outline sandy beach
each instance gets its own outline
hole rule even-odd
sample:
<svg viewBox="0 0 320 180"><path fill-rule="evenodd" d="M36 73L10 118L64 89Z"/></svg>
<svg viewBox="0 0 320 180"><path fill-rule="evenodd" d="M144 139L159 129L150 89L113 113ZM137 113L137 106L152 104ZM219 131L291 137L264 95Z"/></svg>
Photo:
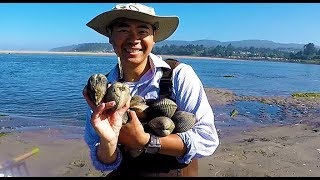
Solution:
<svg viewBox="0 0 320 180"><path fill-rule="evenodd" d="M254 176L263 177L282 177L286 176L295 177L305 177L320 176L320 119L318 114L307 114L300 116L298 122L286 125L275 125L263 127L255 127L247 129L234 127L219 129L219 134L221 143L214 154L199 161L199 176L204 177L238 177L243 176L250 177ZM12 159L31 150L35 147L39 147L39 152L23 161L25 166L20 171L27 169L29 173L24 172L13 174L13 176L20 176L47 177L68 177L72 176L81 177L96 177L105 176L108 172L103 173L94 169L89 158L89 153L80 131L78 137L66 136L68 129L60 128L40 128L32 131L32 129L5 134L5 133L0 134L0 162ZM233 102L240 98L230 92L225 90L211 89L206 89L209 100L213 108ZM290 98L282 99L278 97L276 103L281 103L288 104L288 109L294 106L297 108L302 107L294 105L304 104L302 108L311 108L318 107L320 99L299 100ZM17 165L10 170L13 170L19 166ZM2 118L9 118L7 117L0 117L0 123ZM319 113L319 109L315 111Z"/></svg>

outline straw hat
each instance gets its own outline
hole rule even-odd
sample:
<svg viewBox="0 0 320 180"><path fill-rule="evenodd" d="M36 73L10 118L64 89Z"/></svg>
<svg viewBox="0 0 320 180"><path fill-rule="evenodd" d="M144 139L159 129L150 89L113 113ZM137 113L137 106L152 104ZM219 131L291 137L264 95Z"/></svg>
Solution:
<svg viewBox="0 0 320 180"><path fill-rule="evenodd" d="M177 27L179 23L179 18L176 16L159 16L155 15L154 8L150 7L137 3L130 3L126 4L117 4L114 8L109 11L100 14L87 23L87 26L93 29L99 33L110 38L110 34L107 30L107 26L109 26L112 21L118 18L126 18L133 19L149 23L157 26L157 31L155 35L155 42L163 41L173 34Z"/></svg>

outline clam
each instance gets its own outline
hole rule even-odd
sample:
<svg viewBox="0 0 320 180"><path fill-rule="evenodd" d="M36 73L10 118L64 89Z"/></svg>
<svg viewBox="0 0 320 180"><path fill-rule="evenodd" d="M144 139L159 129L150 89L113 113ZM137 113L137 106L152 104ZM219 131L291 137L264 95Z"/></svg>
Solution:
<svg viewBox="0 0 320 180"><path fill-rule="evenodd" d="M165 116L161 116L154 118L148 122L148 126L156 133L156 135L163 137L168 135L172 133L172 132L175 127L174 122L169 118Z"/></svg>
<svg viewBox="0 0 320 180"><path fill-rule="evenodd" d="M149 106L145 104L137 104L133 106L130 106L130 109L136 112L137 117L138 117L141 122L146 122L148 118L148 112L149 112L148 110Z"/></svg>
<svg viewBox="0 0 320 180"><path fill-rule="evenodd" d="M175 125L175 130L174 128L173 133L179 133L184 132L192 128L194 125L196 121L195 115L192 113L184 111L176 111L172 117L172 120Z"/></svg>
<svg viewBox="0 0 320 180"><path fill-rule="evenodd" d="M116 105L110 110L115 111L119 109L124 106L131 97L130 94L130 90L128 85L124 83L118 82L114 82L116 83L112 83L110 87L108 88L105 96L105 100L106 102L115 101L116 103Z"/></svg>
<svg viewBox="0 0 320 180"><path fill-rule="evenodd" d="M175 112L177 108L177 104L172 100L168 98L164 98L156 100L155 101L150 103L150 114L154 117L165 116L169 118L171 118Z"/></svg>
<svg viewBox="0 0 320 180"><path fill-rule="evenodd" d="M89 97L92 102L97 106L101 104L105 95L107 87L107 79L105 75L101 74L95 74L91 75L87 82L87 86L86 86Z"/></svg>
<svg viewBox="0 0 320 180"><path fill-rule="evenodd" d="M147 118L148 113L148 109L149 107L146 103L145 99L141 96L137 95L135 95L131 98L130 103L130 109L136 112L137 116L141 122L145 122Z"/></svg>
<svg viewBox="0 0 320 180"><path fill-rule="evenodd" d="M132 96L132 97L130 101L130 107L135 106L139 104L146 104L146 103L145 99L141 96L137 95L136 95Z"/></svg>

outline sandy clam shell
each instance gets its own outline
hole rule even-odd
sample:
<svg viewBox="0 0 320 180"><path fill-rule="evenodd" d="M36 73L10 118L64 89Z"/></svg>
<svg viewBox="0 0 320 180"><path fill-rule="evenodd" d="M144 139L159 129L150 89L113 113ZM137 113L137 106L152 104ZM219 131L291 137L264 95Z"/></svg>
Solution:
<svg viewBox="0 0 320 180"><path fill-rule="evenodd" d="M148 122L148 126L156 133L156 135L163 137L168 135L171 134L171 133L175 127L174 122L169 118L164 116L161 116L154 118Z"/></svg>
<svg viewBox="0 0 320 180"><path fill-rule="evenodd" d="M91 75L87 82L87 86L86 86L89 97L94 104L98 106L102 102L106 92L107 88L107 79L105 75L103 74L95 74Z"/></svg>
<svg viewBox="0 0 320 180"><path fill-rule="evenodd" d="M116 103L116 104L111 110L115 111L124 106L128 100L129 100L131 96L130 95L130 90L128 85L124 83L118 82L114 82L116 83L112 83L111 85L107 90L105 97L105 101L107 102L111 101L115 101Z"/></svg>
<svg viewBox="0 0 320 180"><path fill-rule="evenodd" d="M192 113L184 111L176 111L172 117L173 118L171 118L175 125L175 130L174 128L173 133L179 133L184 132L192 128L194 125L196 121L195 115Z"/></svg>
<svg viewBox="0 0 320 180"><path fill-rule="evenodd" d="M153 117L165 116L169 118L171 118L175 112L177 108L177 104L175 102L168 98L163 98L154 101L150 103L150 113L151 113Z"/></svg>

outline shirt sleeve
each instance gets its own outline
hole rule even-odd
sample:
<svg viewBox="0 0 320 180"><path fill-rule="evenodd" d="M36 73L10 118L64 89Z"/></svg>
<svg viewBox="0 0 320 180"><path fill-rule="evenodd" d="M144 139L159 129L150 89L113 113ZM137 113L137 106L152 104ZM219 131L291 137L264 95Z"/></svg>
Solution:
<svg viewBox="0 0 320 180"><path fill-rule="evenodd" d="M190 112L195 114L196 120L195 126L191 129L185 132L181 133L177 133L186 145L187 150L185 155L181 157L177 157L177 160L181 163L190 163L193 158L199 158L212 155L215 151L219 144L219 140L217 132L215 127L214 120L214 114L212 109L208 101L203 85L201 81L191 66L181 63L173 71L173 95L176 102L179 110Z"/></svg>
<svg viewBox="0 0 320 180"><path fill-rule="evenodd" d="M117 157L114 163L110 164L107 164L103 163L98 159L97 154L97 148L100 144L100 139L99 137L90 123L91 119L92 110L88 107L87 108L86 115L86 119L85 130L84 139L89 148L90 152L90 157L93 165L97 170L106 171L111 171L117 168L120 164L122 160L122 156L121 152L117 147Z"/></svg>

